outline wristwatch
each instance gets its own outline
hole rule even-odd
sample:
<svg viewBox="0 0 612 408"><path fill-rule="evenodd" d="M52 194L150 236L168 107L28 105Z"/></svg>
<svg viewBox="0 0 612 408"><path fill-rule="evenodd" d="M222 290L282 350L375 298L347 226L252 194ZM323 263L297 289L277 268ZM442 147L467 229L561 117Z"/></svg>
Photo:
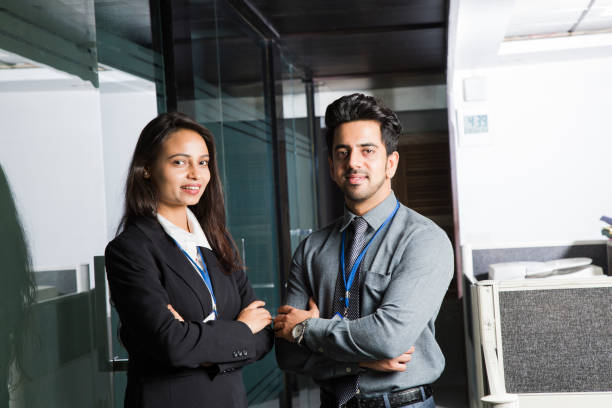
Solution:
<svg viewBox="0 0 612 408"><path fill-rule="evenodd" d="M294 326L291 332L293 338L295 342L299 345L303 340L306 329L307 323L309 319L307 319L299 323Z"/></svg>

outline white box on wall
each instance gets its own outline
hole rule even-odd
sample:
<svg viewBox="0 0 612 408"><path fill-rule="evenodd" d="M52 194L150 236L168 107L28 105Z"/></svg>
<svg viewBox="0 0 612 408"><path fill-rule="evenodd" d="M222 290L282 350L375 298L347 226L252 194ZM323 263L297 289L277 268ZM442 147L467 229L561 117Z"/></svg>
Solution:
<svg viewBox="0 0 612 408"><path fill-rule="evenodd" d="M471 77L463 79L463 98L465 102L481 101L485 101L487 98L487 85L485 77Z"/></svg>

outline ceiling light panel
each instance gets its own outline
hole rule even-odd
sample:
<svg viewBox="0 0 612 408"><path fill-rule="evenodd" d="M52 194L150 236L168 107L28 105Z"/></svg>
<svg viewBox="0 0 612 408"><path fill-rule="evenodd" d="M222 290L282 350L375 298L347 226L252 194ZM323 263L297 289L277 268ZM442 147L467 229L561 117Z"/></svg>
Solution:
<svg viewBox="0 0 612 408"><path fill-rule="evenodd" d="M591 1L589 0L516 0L514 6L512 16L506 32L506 37L511 37L560 33L567 32L578 20Z"/></svg>
<svg viewBox="0 0 612 408"><path fill-rule="evenodd" d="M595 31L608 30L612 29L612 0L596 0L589 12L576 28L576 31Z"/></svg>

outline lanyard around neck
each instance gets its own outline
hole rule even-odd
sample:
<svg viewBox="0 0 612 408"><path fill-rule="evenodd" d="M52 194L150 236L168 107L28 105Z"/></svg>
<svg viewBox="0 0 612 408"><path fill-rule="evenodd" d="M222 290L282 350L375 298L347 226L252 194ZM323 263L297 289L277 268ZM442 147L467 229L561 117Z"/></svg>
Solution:
<svg viewBox="0 0 612 408"><path fill-rule="evenodd" d="M203 255L201 251L200 247L196 247L203 265L203 270L200 266L180 245L175 239L175 242L178 247L184 254L194 266L198 271L202 277L207 288L211 296L213 312L217 318L218 316L216 301L211 281Z"/></svg>
<svg viewBox="0 0 612 408"><path fill-rule="evenodd" d="M342 232L341 251L341 262L342 274L345 291L344 301L345 305L345 315L348 310L349 304L349 293L354 281L357 270L372 242L379 232L387 225L397 212L400 205L398 200L394 209L394 210L376 231L367 244L360 253L351 269L347 280L345 269L345 243L346 229Z"/></svg>

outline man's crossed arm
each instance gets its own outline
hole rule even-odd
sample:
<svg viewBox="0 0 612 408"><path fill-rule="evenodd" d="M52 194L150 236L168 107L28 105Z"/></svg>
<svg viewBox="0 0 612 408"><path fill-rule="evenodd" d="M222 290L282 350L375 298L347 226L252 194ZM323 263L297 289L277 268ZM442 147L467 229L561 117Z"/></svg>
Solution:
<svg viewBox="0 0 612 408"><path fill-rule="evenodd" d="M319 310L314 300L310 298L308 304L308 310L303 310L287 305L281 306L277 312L278 314L274 320L275 337L281 338L290 343L295 343L292 333L292 329L298 324L310 318L319 318ZM406 364L411 360L414 349L414 345L411 348L398 356L394 358L366 361L362 361L358 363L359 367L376 371L391 372L402 372L406 370Z"/></svg>

